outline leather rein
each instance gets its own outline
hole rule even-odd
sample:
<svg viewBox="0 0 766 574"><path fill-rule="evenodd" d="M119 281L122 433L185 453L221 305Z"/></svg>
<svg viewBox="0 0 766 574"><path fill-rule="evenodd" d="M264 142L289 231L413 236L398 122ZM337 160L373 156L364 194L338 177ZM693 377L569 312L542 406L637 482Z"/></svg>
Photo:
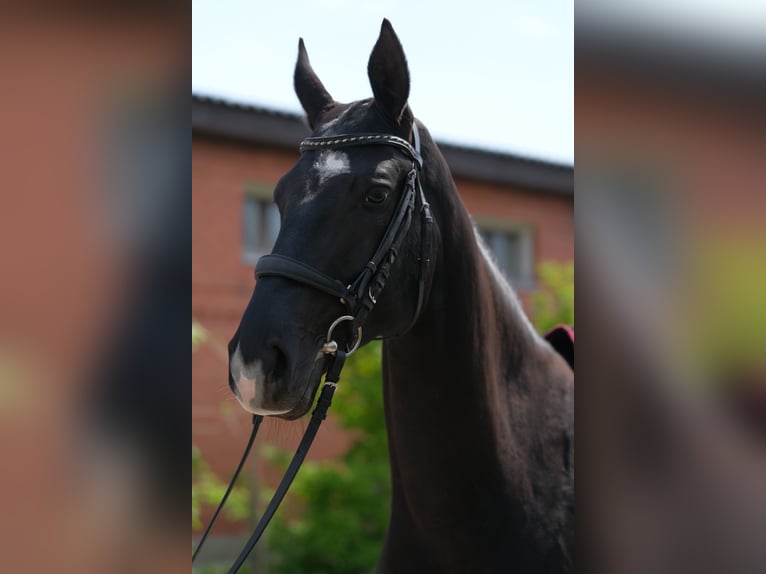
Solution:
<svg viewBox="0 0 766 574"><path fill-rule="evenodd" d="M346 357L357 349L362 339L362 328L385 285L403 242L409 231L416 207L421 219L418 295L414 316L404 333L411 329L422 311L431 262L432 234L432 215L421 186L419 175L424 163L420 154L420 139L417 126L413 121L413 144L397 136L382 134L354 134L307 138L300 143L300 152L368 145L385 145L395 147L409 156L412 162L398 205L381 241L371 258L354 280L348 284L333 278L304 262L278 254L265 255L258 260L255 272L256 278L272 276L293 280L337 298L346 308L347 313L334 321L327 332L326 341L321 349L328 361L325 380L310 421L293 458L268 506L246 544L229 570L229 574L238 572L265 530L296 475L330 406ZM193 553L192 564L196 558L227 500L250 452L262 420L263 415L254 415L252 430L242 457L222 498ZM356 335L347 351L340 350L332 335L339 323L352 322Z"/></svg>

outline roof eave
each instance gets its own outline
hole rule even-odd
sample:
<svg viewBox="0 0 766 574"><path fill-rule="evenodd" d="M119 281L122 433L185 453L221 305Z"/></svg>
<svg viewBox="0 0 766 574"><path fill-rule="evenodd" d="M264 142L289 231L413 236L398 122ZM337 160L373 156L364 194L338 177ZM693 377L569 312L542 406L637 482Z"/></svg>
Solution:
<svg viewBox="0 0 766 574"><path fill-rule="evenodd" d="M235 104L216 99L192 95L192 132L253 144L273 146L287 149L296 150L301 141L309 134L308 126L300 115ZM574 167L524 158L519 156L437 142L452 172L453 176L532 189L539 191L563 195L573 195L574 183Z"/></svg>

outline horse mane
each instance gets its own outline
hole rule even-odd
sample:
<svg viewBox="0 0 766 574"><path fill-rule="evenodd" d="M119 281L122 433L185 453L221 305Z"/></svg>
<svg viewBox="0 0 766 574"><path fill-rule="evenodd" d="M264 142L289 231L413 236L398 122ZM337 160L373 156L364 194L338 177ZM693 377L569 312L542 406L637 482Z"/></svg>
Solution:
<svg viewBox="0 0 766 574"><path fill-rule="evenodd" d="M542 339L537 333L525 313L518 295L500 269L493 255L481 236L463 203L457 187L445 158L423 124L415 119L418 123L422 143L425 168L423 173L424 185L429 200L434 208L437 224L441 227L449 226L441 238L449 243L446 249L471 263L471 270L482 284L475 287L480 291L474 299L490 305L495 317L499 323L509 324L518 321L513 335L523 337L525 341L541 343Z"/></svg>

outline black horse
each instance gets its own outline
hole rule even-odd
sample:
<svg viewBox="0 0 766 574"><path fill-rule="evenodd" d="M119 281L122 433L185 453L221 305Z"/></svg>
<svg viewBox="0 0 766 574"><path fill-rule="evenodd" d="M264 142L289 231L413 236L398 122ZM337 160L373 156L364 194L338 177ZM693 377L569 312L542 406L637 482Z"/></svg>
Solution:
<svg viewBox="0 0 766 574"><path fill-rule="evenodd" d="M385 289L368 298L374 304L365 323L362 343L383 337L383 380L393 488L390 524L377 571L386 573L431 572L568 572L573 570L574 507L573 434L573 369L532 329L516 297L481 242L462 203L446 163L424 126L416 121L408 105L410 83L405 54L389 22L385 19L367 67L374 98L345 104L334 101L311 68L302 40L295 72L295 88L315 136L383 134L411 142L419 137L421 198L390 267ZM352 145L309 148L274 189L283 224L272 253L304 263L327 276L351 284L384 238L415 169L412 157L394 145ZM230 385L246 411L289 419L301 418L310 408L326 364L322 350L328 326L347 311L347 304L302 281L266 274L259 279L230 346ZM339 344L353 345L356 330L350 320L335 329ZM426 226L417 224L427 201L433 216L433 228L426 239Z"/></svg>

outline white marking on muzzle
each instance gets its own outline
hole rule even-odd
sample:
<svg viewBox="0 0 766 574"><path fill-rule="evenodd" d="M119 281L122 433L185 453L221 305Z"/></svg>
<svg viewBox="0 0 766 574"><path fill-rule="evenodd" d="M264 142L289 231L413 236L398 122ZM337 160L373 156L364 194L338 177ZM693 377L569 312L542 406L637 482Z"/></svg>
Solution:
<svg viewBox="0 0 766 574"><path fill-rule="evenodd" d="M288 413L290 409L278 410L271 410L263 408L264 383L265 379L261 361L257 360L250 364L245 364L238 344L230 362L230 371L236 387L236 397L243 409L251 413L266 416Z"/></svg>

